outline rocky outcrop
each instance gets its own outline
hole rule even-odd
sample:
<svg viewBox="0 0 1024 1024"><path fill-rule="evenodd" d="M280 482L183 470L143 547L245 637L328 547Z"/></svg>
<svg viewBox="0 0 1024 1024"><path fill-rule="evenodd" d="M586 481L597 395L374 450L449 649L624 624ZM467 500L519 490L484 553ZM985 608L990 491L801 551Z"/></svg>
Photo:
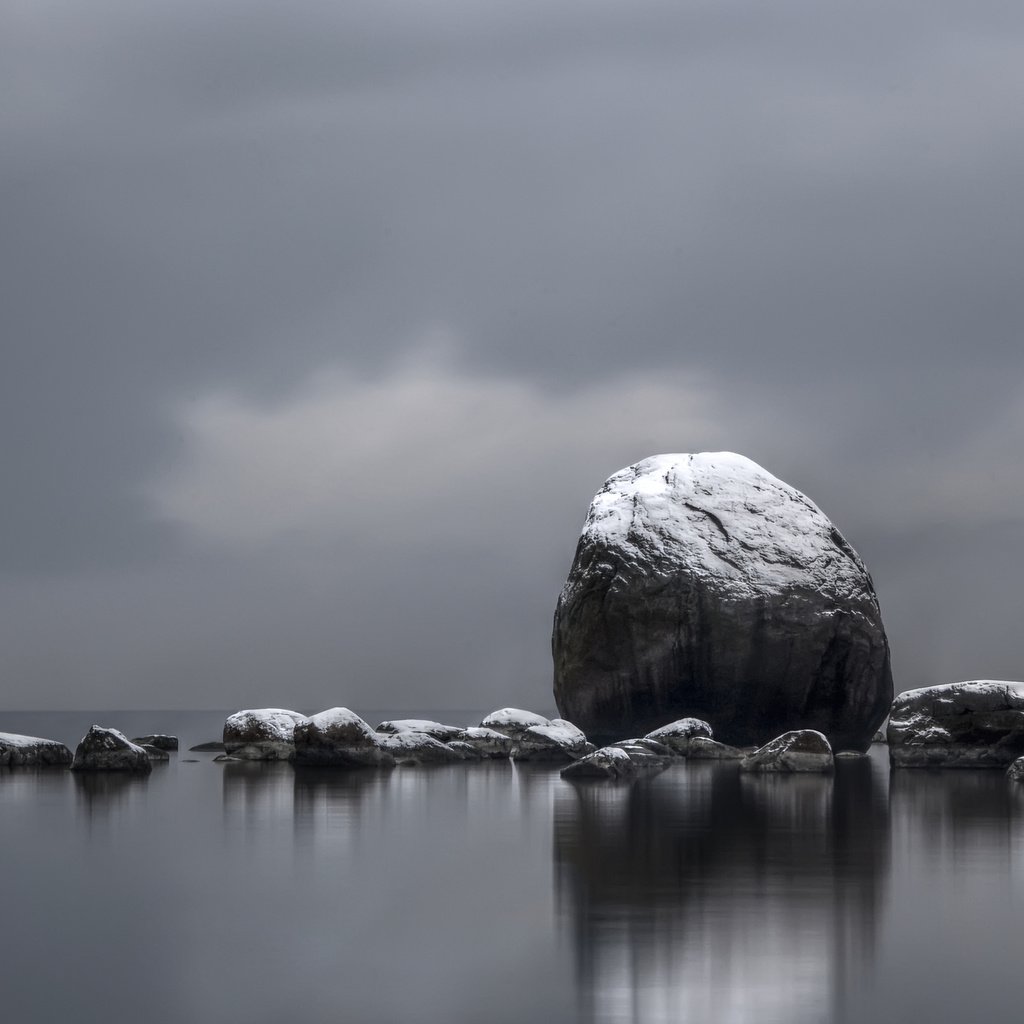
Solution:
<svg viewBox="0 0 1024 1024"><path fill-rule="evenodd" d="M1024 755L1014 761L1007 770L1007 777L1010 781L1019 782L1024 782Z"/></svg>
<svg viewBox="0 0 1024 1024"><path fill-rule="evenodd" d="M389 735L396 735L406 733L422 734L444 743L453 740L463 739L465 730L457 726L447 725L430 720L405 719L401 720L392 720L381 722L376 728L376 732Z"/></svg>
<svg viewBox="0 0 1024 1024"><path fill-rule="evenodd" d="M739 748L728 744L724 744L709 738L698 736L690 741L686 756L693 760L740 760L754 751L756 747Z"/></svg>
<svg viewBox="0 0 1024 1024"><path fill-rule="evenodd" d="M672 751L660 744L642 739L629 739L601 748L566 766L560 773L564 779L633 779L658 773L668 767L676 758Z"/></svg>
<svg viewBox="0 0 1024 1024"><path fill-rule="evenodd" d="M743 772L831 772L834 767L833 754L830 744L824 735L814 730L794 730L777 737L742 759L739 766Z"/></svg>
<svg viewBox="0 0 1024 1024"><path fill-rule="evenodd" d="M887 733L891 765L898 767L982 767L1003 768L1024 754L1024 682L975 680L915 689L899 694L893 702Z"/></svg>
<svg viewBox="0 0 1024 1024"><path fill-rule="evenodd" d="M170 756L166 749L147 743L142 744L137 744L145 751L151 762L169 762Z"/></svg>
<svg viewBox="0 0 1024 1024"><path fill-rule="evenodd" d="M506 735L511 741L510 757L518 761L574 761L594 751L594 747L580 729L564 719L548 719L534 713L514 708L504 708L487 715L480 724L482 728Z"/></svg>
<svg viewBox="0 0 1024 1024"><path fill-rule="evenodd" d="M343 768L390 767L396 763L394 757L382 744L384 737L377 734L363 719L347 708L333 708L302 720L295 728L293 734L295 749L293 761L297 765L317 765Z"/></svg>
<svg viewBox="0 0 1024 1024"><path fill-rule="evenodd" d="M677 720L647 734L646 739L663 744L678 755L685 756L689 753L693 740L698 738L713 739L713 732L709 724L698 719L688 717Z"/></svg>
<svg viewBox="0 0 1024 1024"><path fill-rule="evenodd" d="M141 746L152 746L164 751L176 752L179 748L179 742L177 737L165 734L152 734L133 738L131 742L135 743Z"/></svg>
<svg viewBox="0 0 1024 1024"><path fill-rule="evenodd" d="M470 759L469 754L456 746L445 743L427 734L410 730L390 734L378 732L378 741L381 749L392 756L397 765L406 765L446 764Z"/></svg>
<svg viewBox="0 0 1024 1024"><path fill-rule="evenodd" d="M865 749L893 699L889 650L872 581L862 561L832 523L809 499L744 457L728 453L654 456L613 475L593 500L555 616L553 633L554 693L560 713L600 741L627 733L644 734L687 715L709 722L719 740L739 746L763 743L789 729L814 729L825 734L836 748Z"/></svg>
<svg viewBox="0 0 1024 1024"><path fill-rule="evenodd" d="M66 766L72 764L73 754L66 745L52 740L16 734L0 733L0 766L18 767L23 766Z"/></svg>
<svg viewBox="0 0 1024 1024"><path fill-rule="evenodd" d="M72 771L118 771L148 773L153 769L149 756L142 747L129 741L120 731L93 725L77 746L71 766Z"/></svg>
<svg viewBox="0 0 1024 1024"><path fill-rule="evenodd" d="M295 750L293 734L296 724L306 721L306 716L296 711L274 708L240 710L227 718L223 728L224 751L230 756L244 760L290 760Z"/></svg>

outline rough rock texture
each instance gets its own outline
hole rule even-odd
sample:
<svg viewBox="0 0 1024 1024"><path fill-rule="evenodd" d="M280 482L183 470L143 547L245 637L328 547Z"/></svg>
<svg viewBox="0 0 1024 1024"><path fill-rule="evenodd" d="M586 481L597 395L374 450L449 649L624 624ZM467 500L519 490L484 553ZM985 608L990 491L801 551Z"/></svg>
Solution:
<svg viewBox="0 0 1024 1024"><path fill-rule="evenodd" d="M169 762L170 756L167 750L161 747L146 743L137 744L145 751L151 762ZM130 741L135 743L136 741Z"/></svg>
<svg viewBox="0 0 1024 1024"><path fill-rule="evenodd" d="M512 738L516 739L531 727L550 725L550 720L538 714L515 708L502 708L487 715L480 723L480 727L496 731Z"/></svg>
<svg viewBox="0 0 1024 1024"><path fill-rule="evenodd" d="M751 753L757 747L750 747L743 749L703 737L698 736L690 741L686 756L694 760L739 760Z"/></svg>
<svg viewBox="0 0 1024 1024"><path fill-rule="evenodd" d="M1011 781L1020 782L1024 782L1024 755L1014 761L1007 770L1007 778Z"/></svg>
<svg viewBox="0 0 1024 1024"><path fill-rule="evenodd" d="M484 727L469 727L463 731L462 742L472 746L483 758L508 758L512 752L513 741L509 736L492 729Z"/></svg>
<svg viewBox="0 0 1024 1024"><path fill-rule="evenodd" d="M381 749L392 756L397 765L417 765L447 763L468 760L467 755L463 751L424 733L408 730L390 734L378 732L378 742Z"/></svg>
<svg viewBox="0 0 1024 1024"><path fill-rule="evenodd" d="M274 708L240 710L227 718L223 728L223 744L226 753L239 759L250 760L289 760L294 752L293 731L298 723L306 721L306 716L296 711Z"/></svg>
<svg viewBox="0 0 1024 1024"><path fill-rule="evenodd" d="M789 729L808 728L823 732L836 748L865 749L893 700L889 649L870 575L859 557L826 516L809 499L746 458L730 453L654 456L612 475L592 502L571 570L556 609L553 634L554 692L559 711L599 741L627 733L646 733L683 716L692 716L710 723L717 738L734 745L761 744Z"/></svg>
<svg viewBox="0 0 1024 1024"><path fill-rule="evenodd" d="M379 733L394 735L405 733L416 733L426 735L441 742L446 742L463 738L464 730L457 726L448 725L428 720L406 719L408 720L392 720L381 722L377 727L375 731Z"/></svg>
<svg viewBox="0 0 1024 1024"><path fill-rule="evenodd" d="M893 703L887 733L891 764L900 767L1005 767L1024 754L1024 682L975 680L915 689L899 694Z"/></svg>
<svg viewBox="0 0 1024 1024"><path fill-rule="evenodd" d="M660 744L646 744L643 740L630 739L601 748L566 766L560 773L563 778L595 779L631 779L661 772L675 760L675 756L665 747L658 751L652 748Z"/></svg>
<svg viewBox="0 0 1024 1024"><path fill-rule="evenodd" d="M834 766L833 755L829 742L822 733L812 730L793 730L775 738L741 760L739 770L749 772L831 772Z"/></svg>
<svg viewBox="0 0 1024 1024"><path fill-rule="evenodd" d="M195 745L189 748L189 752L201 752L224 751L225 747L223 741L207 741Z"/></svg>
<svg viewBox="0 0 1024 1024"><path fill-rule="evenodd" d="M698 719L692 718L683 718L664 726L647 734L646 739L655 741L663 744L679 755L686 756L689 752L693 740L697 738L713 739L713 732L709 724Z"/></svg>
<svg viewBox="0 0 1024 1024"><path fill-rule="evenodd" d="M35 737L0 732L0 766L66 766L72 763L73 755L67 746L57 741Z"/></svg>
<svg viewBox="0 0 1024 1024"><path fill-rule="evenodd" d="M165 734L152 734L144 736L133 738L131 742L144 746L152 746L165 751L177 751L179 747L178 737Z"/></svg>
<svg viewBox="0 0 1024 1024"><path fill-rule="evenodd" d="M481 721L481 728L505 735L512 741L509 755L513 760L572 761L594 751L594 746L588 742L587 737L572 723L560 718L550 720L531 712L513 708L503 708L489 714Z"/></svg>
<svg viewBox="0 0 1024 1024"><path fill-rule="evenodd" d="M348 768L394 766L395 760L391 753L382 747L383 736L379 736L364 720L347 708L333 708L303 720L294 729L294 762L299 765L321 765Z"/></svg>
<svg viewBox="0 0 1024 1024"><path fill-rule="evenodd" d="M131 742L118 730L93 725L79 743L70 768L75 771L127 771L149 773L153 768L149 757L143 748Z"/></svg>

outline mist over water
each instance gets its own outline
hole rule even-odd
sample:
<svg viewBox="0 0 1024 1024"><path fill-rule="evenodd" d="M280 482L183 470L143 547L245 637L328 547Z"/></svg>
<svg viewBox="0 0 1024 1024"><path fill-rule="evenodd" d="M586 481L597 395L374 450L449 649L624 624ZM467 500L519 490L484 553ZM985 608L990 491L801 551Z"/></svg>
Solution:
<svg viewBox="0 0 1024 1024"><path fill-rule="evenodd" d="M1019 992L1019 951L1014 943L1024 902L1024 787L1010 787L1000 771L889 772L883 746L868 759L838 763L835 777L742 777L734 764L687 763L636 785L580 785L560 780L557 767L500 762L387 771L297 770L286 764L219 764L184 747L210 736L207 715L147 714L149 729L182 733L183 750L146 778L23 769L0 772L0 904L4 909L0 965L5 1016L21 1021L98 1021L142 1008L150 1020L417 1022L540 1021L804 1024L923 1019L935 1022L1012 1019Z"/></svg>

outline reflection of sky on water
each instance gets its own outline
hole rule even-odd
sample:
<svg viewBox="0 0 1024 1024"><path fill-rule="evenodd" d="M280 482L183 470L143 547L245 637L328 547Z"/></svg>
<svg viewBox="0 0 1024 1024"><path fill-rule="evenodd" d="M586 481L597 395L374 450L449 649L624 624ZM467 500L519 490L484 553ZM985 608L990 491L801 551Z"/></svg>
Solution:
<svg viewBox="0 0 1024 1024"><path fill-rule="evenodd" d="M555 808L554 845L560 911L573 936L582 1018L597 1021L792 1022L826 1020L835 1004L870 971L889 862L889 822L883 783L867 761L842 764L835 777L741 777L735 765L689 764L632 787L577 786L560 790Z"/></svg>

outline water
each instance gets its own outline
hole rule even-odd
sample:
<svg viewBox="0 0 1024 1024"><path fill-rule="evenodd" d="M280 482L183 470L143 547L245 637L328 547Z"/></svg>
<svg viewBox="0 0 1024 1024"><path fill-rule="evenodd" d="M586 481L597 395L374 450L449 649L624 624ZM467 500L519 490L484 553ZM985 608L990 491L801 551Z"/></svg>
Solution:
<svg viewBox="0 0 1024 1024"><path fill-rule="evenodd" d="M735 765L693 762L632 786L566 784L552 767L495 763L358 773L212 762L212 754L180 752L146 779L27 770L0 771L0 1007L12 1022L107 1021L114 1013L139 1013L150 1021L343 1022L366 1024L517 1022L664 1022L785 1024L923 1020L933 1023L1018 1019L1020 1002L1020 926L1024 916L1024 786L1010 786L999 772L888 772L884 747L875 747L870 759L838 764L835 777L740 777ZM0 728L75 742L94 717L132 732L174 732L188 745L218 736L222 712L0 715ZM480 718L474 711L431 714L456 723Z"/></svg>

